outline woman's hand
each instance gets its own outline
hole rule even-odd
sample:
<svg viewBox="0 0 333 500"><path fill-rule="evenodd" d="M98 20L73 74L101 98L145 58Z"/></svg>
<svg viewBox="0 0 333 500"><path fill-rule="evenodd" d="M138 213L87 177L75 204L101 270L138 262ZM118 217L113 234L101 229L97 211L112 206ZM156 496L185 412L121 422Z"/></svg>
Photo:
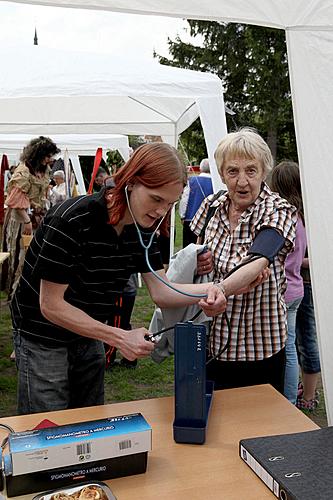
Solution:
<svg viewBox="0 0 333 500"><path fill-rule="evenodd" d="M210 285L207 290L207 297L199 301L198 304L202 309L204 313L208 316L215 316L220 314L225 311L227 304L227 300L221 289L216 285Z"/></svg>
<svg viewBox="0 0 333 500"><path fill-rule="evenodd" d="M197 260L197 275L205 275L210 273L213 269L213 263L212 252L209 250L206 251L198 255Z"/></svg>

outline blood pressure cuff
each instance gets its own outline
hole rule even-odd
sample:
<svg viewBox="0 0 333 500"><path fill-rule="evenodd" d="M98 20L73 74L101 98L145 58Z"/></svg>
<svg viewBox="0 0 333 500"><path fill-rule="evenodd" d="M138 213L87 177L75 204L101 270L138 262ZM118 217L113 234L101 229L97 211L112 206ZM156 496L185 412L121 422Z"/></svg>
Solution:
<svg viewBox="0 0 333 500"><path fill-rule="evenodd" d="M253 243L248 251L248 255L257 255L262 256L268 259L270 264L272 263L275 257L278 253L283 247L285 243L285 239L275 228L266 227L261 229L255 238Z"/></svg>

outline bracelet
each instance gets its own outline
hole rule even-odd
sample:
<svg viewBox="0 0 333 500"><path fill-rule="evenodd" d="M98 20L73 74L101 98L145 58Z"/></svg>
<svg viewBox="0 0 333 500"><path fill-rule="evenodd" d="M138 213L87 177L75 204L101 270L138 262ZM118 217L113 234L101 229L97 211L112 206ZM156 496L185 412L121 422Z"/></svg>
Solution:
<svg viewBox="0 0 333 500"><path fill-rule="evenodd" d="M27 221L29 222L24 222L24 224L30 224L31 222L31 220Z"/></svg>
<svg viewBox="0 0 333 500"><path fill-rule="evenodd" d="M226 297L226 291L223 280L215 280L213 283L213 285L217 286L222 292Z"/></svg>

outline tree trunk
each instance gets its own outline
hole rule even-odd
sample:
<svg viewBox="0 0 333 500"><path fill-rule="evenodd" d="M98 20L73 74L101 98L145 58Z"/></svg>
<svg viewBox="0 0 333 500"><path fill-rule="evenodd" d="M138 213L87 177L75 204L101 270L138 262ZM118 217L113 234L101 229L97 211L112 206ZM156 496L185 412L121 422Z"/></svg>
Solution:
<svg viewBox="0 0 333 500"><path fill-rule="evenodd" d="M275 162L276 161L277 151L277 128L276 123L270 123L268 128L267 137L267 143L271 151L274 161Z"/></svg>

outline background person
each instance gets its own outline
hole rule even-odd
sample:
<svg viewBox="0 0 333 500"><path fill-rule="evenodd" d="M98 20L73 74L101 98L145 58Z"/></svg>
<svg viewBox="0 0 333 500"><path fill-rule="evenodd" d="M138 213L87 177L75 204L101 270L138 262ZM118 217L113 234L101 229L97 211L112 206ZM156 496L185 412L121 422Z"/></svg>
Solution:
<svg viewBox="0 0 333 500"><path fill-rule="evenodd" d="M41 136L31 140L23 150L20 159L20 163L15 169L7 185L7 197L5 202L8 207L4 223L4 233L3 250L11 253L7 262L8 268L6 290L7 288L9 301L14 291L21 273L24 259L25 251L21 236L30 235L40 222L45 210L46 193L49 182L48 172L54 156L60 151L52 140L46 137Z"/></svg>
<svg viewBox="0 0 333 500"><path fill-rule="evenodd" d="M207 157L200 162L200 172L199 176L194 175L189 178L187 186L185 188L179 204L179 212L183 227L183 247L184 247L191 243L195 243L197 239L196 235L190 228L190 224L194 216L201 204L204 198L213 193L212 182L210 172L209 162Z"/></svg>
<svg viewBox="0 0 333 500"><path fill-rule="evenodd" d="M112 308L117 315L116 298L122 293L132 273L141 272L153 301L163 307L175 307L198 303L209 317L225 310L226 301L220 286L212 283L198 285L188 284L177 285L183 292L206 295L201 298L181 295L160 282L150 269L156 270L159 276L166 279L160 254L153 230L162 221L159 229L163 232L164 217L179 198L186 181L185 168L176 150L167 144L153 143L139 147L129 160L115 175L112 184L95 194L70 199L50 209L37 231L27 252L22 276L11 305L18 376L18 413L30 413L101 404L104 402L104 384L105 354L103 342L114 346L129 360L149 356L155 345L144 338L149 332L143 327L128 332L118 327L106 324ZM149 245L148 253L151 267L148 266L143 245Z"/></svg>
<svg viewBox="0 0 333 500"><path fill-rule="evenodd" d="M52 187L49 194L49 198L51 205L52 206L65 200L67 196L66 189L65 176L65 172L62 170L58 170L53 173L53 179L55 183L54 187Z"/></svg>
<svg viewBox="0 0 333 500"><path fill-rule="evenodd" d="M104 168L100 167L97 172L94 182L94 192L99 192L102 188L104 186L104 182L105 180L108 176L108 174Z"/></svg>
<svg viewBox="0 0 333 500"><path fill-rule="evenodd" d="M271 173L270 180L270 185L273 191L277 192L291 204L296 207L298 216L296 228L296 234L294 251L287 256L285 264L285 270L287 281L287 288L285 294L285 299L287 307L287 326L286 359L284 385L284 394L292 404L296 404L299 376L299 369L296 345L296 317L298 309L304 295L304 291L303 280L301 274L301 268L306 249L306 233L304 223L304 216L301 186L299 168L295 162L289 161L283 161L274 167Z"/></svg>
<svg viewBox="0 0 333 500"><path fill-rule="evenodd" d="M213 266L215 279L221 280L240 263L246 262L251 254L263 256L254 262L243 267L230 276L236 281L243 272L245 287L251 282L250 266L255 264L263 271L271 262L271 271L268 279L247 293L241 294L232 294L226 289L227 303L227 312L231 326L230 333L225 318L218 315L212 322L209 345L209 361L207 367L207 377L214 382L217 389L269 383L282 392L284 387L285 348L286 336L286 308L284 300L286 285L284 266L287 255L293 249L297 217L295 208L277 194L272 193L265 181L267 175L273 165L273 159L268 146L258 133L246 127L237 132L231 133L222 139L215 153L215 158L222 180L227 185L227 192L221 195L216 203L216 211L208 223L205 233L205 243L210 250L199 259L198 266L199 275L211 271L211 258ZM191 225L192 230L199 236L204 224L211 196L203 202Z"/></svg>
<svg viewBox="0 0 333 500"><path fill-rule="evenodd" d="M131 316L134 308L136 295L137 295L138 279L137 274L132 274L122 293L118 298L119 308L120 310L118 314L109 318L108 323L109 325L118 326L124 330L132 330L131 320ZM137 359L129 360L123 357L118 361L116 358L117 350L115 347L105 344L106 356L106 368L111 370L114 365L127 368L135 368L137 365Z"/></svg>
<svg viewBox="0 0 333 500"><path fill-rule="evenodd" d="M297 311L296 328L296 340L300 365L302 373L302 381L299 386L296 406L301 409L311 411L315 410L319 403L319 394L317 390L321 369L317 336L315 316L308 256L306 255L302 264L301 273L303 278L304 288L304 297Z"/></svg>

